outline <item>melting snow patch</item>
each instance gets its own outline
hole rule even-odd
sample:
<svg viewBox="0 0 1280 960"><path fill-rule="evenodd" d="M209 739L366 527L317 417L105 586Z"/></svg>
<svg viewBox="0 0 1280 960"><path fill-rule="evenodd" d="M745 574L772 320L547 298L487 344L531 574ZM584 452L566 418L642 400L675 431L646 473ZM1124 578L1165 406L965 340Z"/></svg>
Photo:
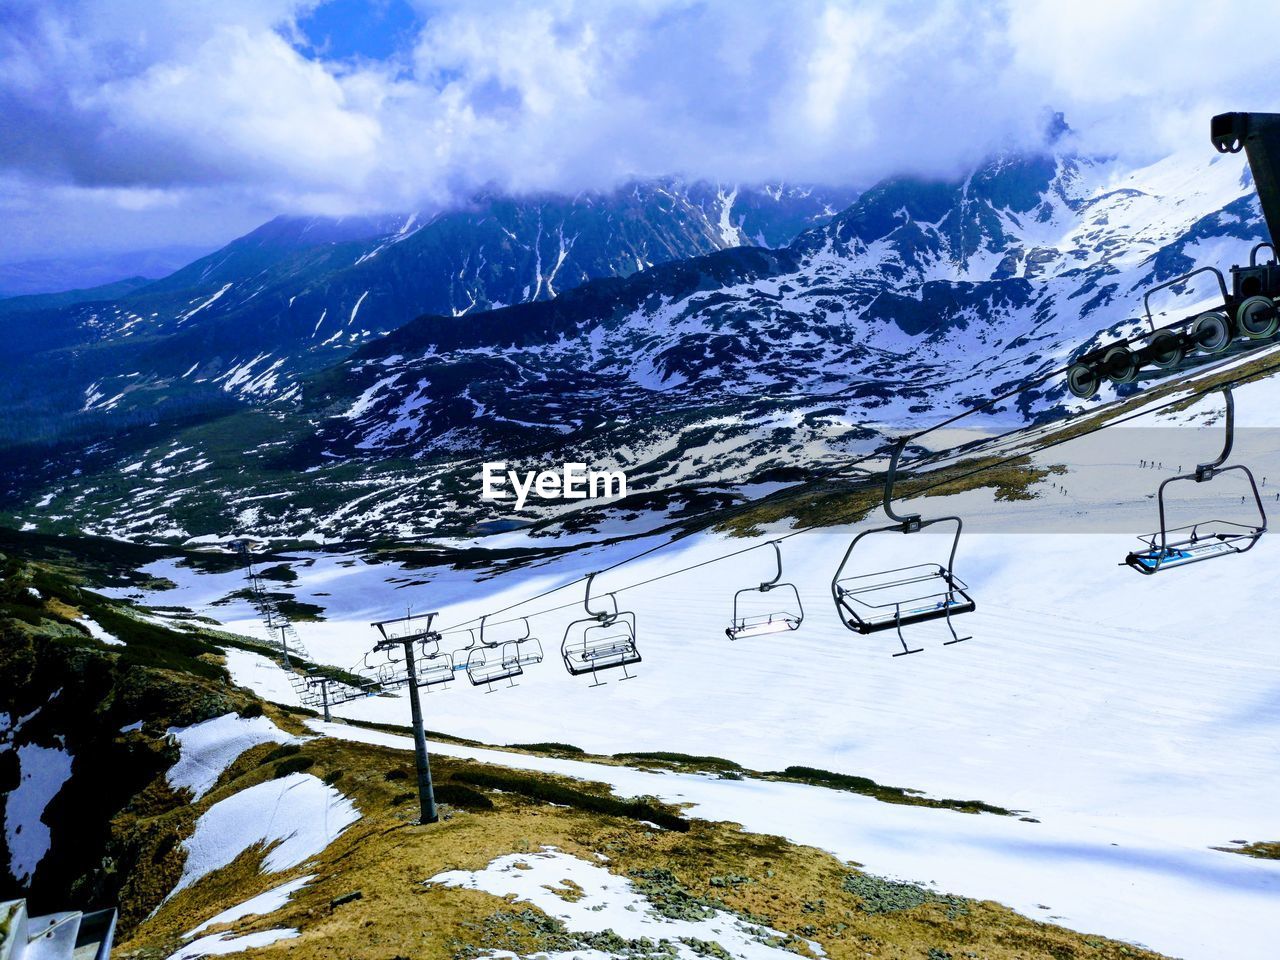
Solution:
<svg viewBox="0 0 1280 960"><path fill-rule="evenodd" d="M297 743L296 738L278 729L267 717L242 718L232 713L184 728L170 728L167 732L177 740L181 749L180 757L167 774L168 783L176 790L190 789L198 800L211 789L224 771L246 750L264 742Z"/></svg>
<svg viewBox="0 0 1280 960"><path fill-rule="evenodd" d="M279 666L268 658L252 652L229 647L225 652L227 668L234 683L251 690L260 697L272 702L289 705L300 705L298 694L290 684L289 675Z"/></svg>
<svg viewBox="0 0 1280 960"><path fill-rule="evenodd" d="M244 917L269 914L281 909L288 901L294 893L314 879L314 875L306 875L278 886L219 913L188 932L183 936L191 937L212 926L231 923Z"/></svg>
<svg viewBox="0 0 1280 960"><path fill-rule="evenodd" d="M184 947L170 956L167 960L191 960L198 957L236 953L249 949L264 947L282 940L294 938L299 935L296 929L283 928L252 933L237 937L227 937L223 935L212 935L204 937Z"/></svg>
<svg viewBox="0 0 1280 960"><path fill-rule="evenodd" d="M5 802L5 833L10 855L10 871L19 884L26 884L49 849L51 840L50 828L41 818L50 801L56 796L71 775L72 755L61 748L28 744L18 748L19 778L17 787L10 792Z"/></svg>
<svg viewBox="0 0 1280 960"><path fill-rule="evenodd" d="M354 805L340 793L309 774L297 773L289 776L255 785L214 804L198 819L193 834L182 843L187 856L182 875L169 897L210 873L231 863L242 853L258 843L270 847L263 860L263 870L277 872L300 864L321 852L360 816Z"/></svg>
<svg viewBox="0 0 1280 960"><path fill-rule="evenodd" d="M107 645L124 645L126 643L104 629L104 628L91 618L87 616L82 616L77 622L82 626L86 628L93 638Z"/></svg>
<svg viewBox="0 0 1280 960"><path fill-rule="evenodd" d="M513 854L499 857L480 871L451 871L434 876L427 883L481 891L530 903L550 916L563 921L571 932L596 933L610 931L630 941L644 937L670 944L672 957L695 960L706 955L707 944L717 944L730 956L744 960L793 960L795 954L779 945L788 939L787 934L748 922L725 911L708 909L709 917L698 920L676 919L663 916L626 878L613 875L602 867L562 852L551 846L536 854ZM595 951L572 950L564 953L537 953L539 959L556 960L587 956ZM806 941L816 955L824 956L820 945ZM561 895L567 890L573 890L572 901Z"/></svg>

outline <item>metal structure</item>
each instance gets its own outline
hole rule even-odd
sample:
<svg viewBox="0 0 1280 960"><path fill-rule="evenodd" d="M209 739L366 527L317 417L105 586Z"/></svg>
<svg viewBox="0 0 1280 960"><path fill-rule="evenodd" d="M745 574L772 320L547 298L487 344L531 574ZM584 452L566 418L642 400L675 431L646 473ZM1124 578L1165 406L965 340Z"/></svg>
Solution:
<svg viewBox="0 0 1280 960"><path fill-rule="evenodd" d="M595 611L591 607L591 584L597 574L593 573L586 578L584 606L587 616L573 621L567 626L561 645L562 659L567 670L572 676L591 675L593 688L604 684L599 678L600 671L620 668L623 673L622 679L633 679L628 667L642 661L636 642L636 622L634 612L619 611L615 594L605 594L610 600L612 610Z"/></svg>
<svg viewBox="0 0 1280 960"><path fill-rule="evenodd" d="M1274 245L1280 237L1280 114L1229 113L1216 116L1211 120L1211 141L1220 153L1246 153L1271 241L1255 245L1250 252L1248 266L1232 265L1230 290L1222 272L1214 266L1201 267L1150 288L1143 297L1144 315L1150 333L1092 350L1068 368L1067 384L1072 394L1085 400L1096 394L1104 379L1120 385L1138 380L1145 365L1167 370L1181 367L1190 359L1202 360L1233 351L1241 351L1276 342L1280 331L1280 270ZM1163 290L1180 286L1203 274L1215 278L1222 305L1157 328L1151 310L1151 295ZM1270 252L1269 259L1259 264L1258 255L1264 248Z"/></svg>
<svg viewBox="0 0 1280 960"><path fill-rule="evenodd" d="M1157 494L1160 530L1142 538L1145 548L1127 554L1124 563L1143 574L1147 575L1201 561L1246 552L1252 548L1267 529L1266 516L1257 484L1251 471L1241 463L1223 467L1232 452L1234 437L1234 403L1231 387L1223 389L1226 403L1224 446L1219 456L1213 461L1198 465L1192 473L1168 478L1160 484ZM1172 528L1167 528L1165 493L1170 484L1186 480L1200 485L1231 471L1239 471L1247 478L1259 519L1251 525L1233 521L1213 520Z"/></svg>
<svg viewBox="0 0 1280 960"><path fill-rule="evenodd" d="M374 623L370 625L379 631L381 638L374 646L374 652L385 652L393 661L394 653L403 651L404 685L408 687L412 726L415 744L415 756L420 809L420 822L424 824L436 823L439 818L435 800L418 689L421 685L418 677L415 644L421 644L425 650L433 651L430 659L439 658L440 634L433 629L436 612L417 615L407 612L404 617Z"/></svg>
<svg viewBox="0 0 1280 960"><path fill-rule="evenodd" d="M849 629L864 635L894 629L903 648L893 656L919 652L924 648L910 648L903 633L903 627L940 619L944 620L952 637L946 645L969 639L958 635L951 620L955 616L973 611L977 606L967 592L967 587L954 573L955 558L963 523L957 515L924 519L918 514L898 515L892 507L893 491L899 460L910 438L902 438L893 447L883 495L883 510L893 524L860 532L849 545L832 579L832 595L842 623ZM845 570L856 547L867 537L888 532L914 534L937 524L955 524L955 531L946 565L918 564L860 574L845 575Z"/></svg>
<svg viewBox="0 0 1280 960"><path fill-rule="evenodd" d="M515 678L523 675L523 669L515 640L499 642L484 639L486 616L481 616L477 635L472 631L473 643L466 650L465 669L469 680L473 686L485 686L487 693L493 693L493 683L507 680L509 686L515 686Z"/></svg>
<svg viewBox="0 0 1280 960"><path fill-rule="evenodd" d="M780 544L776 541L769 541L775 552L776 572L773 578L754 587L741 588L734 594L733 619L725 632L730 640L746 639L751 637L797 630L805 618L798 590L794 584L781 582L783 570ZM773 602L769 594L779 590L784 596L783 601Z"/></svg>
<svg viewBox="0 0 1280 960"><path fill-rule="evenodd" d="M117 912L114 907L91 912L69 910L36 917L29 916L26 899L0 902L0 957L4 960L109 960L115 935Z"/></svg>

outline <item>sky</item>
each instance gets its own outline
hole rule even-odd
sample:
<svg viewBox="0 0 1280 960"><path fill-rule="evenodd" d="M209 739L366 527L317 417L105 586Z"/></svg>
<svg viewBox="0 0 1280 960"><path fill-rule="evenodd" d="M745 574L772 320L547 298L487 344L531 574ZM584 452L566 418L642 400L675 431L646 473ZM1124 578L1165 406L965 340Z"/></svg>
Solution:
<svg viewBox="0 0 1280 960"><path fill-rule="evenodd" d="M862 186L895 172L948 177L996 150L1039 148L1048 115L1063 111L1080 150L1155 158L1178 147L1207 146L1208 116L1226 109L1280 109L1275 53L1249 39L1280 35L1280 4L1191 0L965 0L793 0L665 0L517 2L394 0L3 0L0 17L0 262L176 246L217 246L279 213L339 215L438 209L463 202L481 188L519 193L605 189L633 177L676 175L727 182L797 181Z"/></svg>

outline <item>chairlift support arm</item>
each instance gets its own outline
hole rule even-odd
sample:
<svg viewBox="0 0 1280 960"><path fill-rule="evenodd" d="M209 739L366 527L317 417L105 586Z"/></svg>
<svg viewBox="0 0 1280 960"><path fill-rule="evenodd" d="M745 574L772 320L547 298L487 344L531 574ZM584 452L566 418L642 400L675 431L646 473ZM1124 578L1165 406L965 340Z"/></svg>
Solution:
<svg viewBox="0 0 1280 960"><path fill-rule="evenodd" d="M1213 116L1211 123L1211 140L1219 153L1238 153L1241 149L1245 151L1272 242L1280 242L1280 114L1268 113L1232 112Z"/></svg>
<svg viewBox="0 0 1280 960"><path fill-rule="evenodd" d="M922 525L921 516L917 514L898 515L893 508L893 491L899 462L901 455L912 438L908 436L900 438L893 446L883 495L883 510L889 518L901 527L902 532L909 533L918 531Z"/></svg>

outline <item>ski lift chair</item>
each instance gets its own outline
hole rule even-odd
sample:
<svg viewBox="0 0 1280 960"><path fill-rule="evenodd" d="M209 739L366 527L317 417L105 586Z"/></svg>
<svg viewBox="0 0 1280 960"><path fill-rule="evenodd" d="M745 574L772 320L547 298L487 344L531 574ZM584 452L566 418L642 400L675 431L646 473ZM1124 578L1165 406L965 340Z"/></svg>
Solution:
<svg viewBox="0 0 1280 960"><path fill-rule="evenodd" d="M455 678L455 663L451 652L439 651L416 664L417 687L427 689L429 693L431 688L450 684Z"/></svg>
<svg viewBox="0 0 1280 960"><path fill-rule="evenodd" d="M466 652L465 670L473 686L485 685L489 693L493 692L492 683L507 679L510 686L515 686L514 678L524 673L518 658L514 641L500 642L485 639L485 623L488 616L481 616L477 634L475 630L470 630L472 641Z"/></svg>
<svg viewBox="0 0 1280 960"><path fill-rule="evenodd" d="M1160 530L1141 538L1145 548L1128 553L1124 563L1141 573L1147 575L1201 561L1246 552L1252 548L1267 529L1266 516L1256 481L1251 471L1241 463L1223 467L1232 450L1234 435L1234 402L1230 386L1223 389L1226 402L1225 442L1221 454L1214 461L1198 465L1192 473L1179 475L1165 480L1159 486L1157 495ZM1198 484L1210 481L1218 475L1236 470L1244 474L1249 484L1258 517L1257 523L1249 524L1233 521L1213 520L1172 528L1166 526L1165 490L1172 483L1188 480Z"/></svg>
<svg viewBox="0 0 1280 960"><path fill-rule="evenodd" d="M782 572L782 558L779 542L770 540L770 545L774 548L777 565L775 577L755 587L744 588L735 592L732 623L725 632L730 640L742 639L776 633L793 631L799 628L804 618L803 609L798 591L794 584L781 582ZM783 593L783 600L769 604L762 603L775 589ZM767 612L759 612L763 606Z"/></svg>
<svg viewBox="0 0 1280 960"><path fill-rule="evenodd" d="M952 638L946 646L972 638L956 634L951 618L977 609L968 592L968 586L954 574L955 557L963 522L957 515L923 519L918 513L902 516L894 512L892 502L897 465L909 438L903 438L893 448L883 498L883 510L894 524L861 532L851 542L832 580L832 594L841 620L848 629L864 635L895 629L903 649L892 656L921 652L922 648L910 648L903 633L903 627L935 620L944 620ZM845 570L856 548L867 537L888 532L911 534L940 523L956 525L947 564L917 564L864 574L845 575Z"/></svg>
<svg viewBox="0 0 1280 960"><path fill-rule="evenodd" d="M493 683L507 680L509 686L516 687L515 678L523 674L523 669L517 654L515 641L509 641L500 645L487 645L470 648L466 663L466 671L469 679L473 686L485 685L487 694L493 692Z"/></svg>
<svg viewBox="0 0 1280 960"><path fill-rule="evenodd" d="M569 623L562 641L562 659L567 670L573 677L591 673L593 686L604 685L598 676L601 671L620 668L623 672L622 680L634 678L626 668L642 660L636 644L636 624L634 612L627 611L619 612L615 594L609 593L612 610L596 611L590 608L590 592L595 573L587 576L584 606L587 616Z"/></svg>
<svg viewBox="0 0 1280 960"><path fill-rule="evenodd" d="M525 628L524 636L513 641L515 645L515 656L521 666L535 665L542 662L544 658L543 648L539 640L532 636L528 618L524 616L523 620Z"/></svg>

